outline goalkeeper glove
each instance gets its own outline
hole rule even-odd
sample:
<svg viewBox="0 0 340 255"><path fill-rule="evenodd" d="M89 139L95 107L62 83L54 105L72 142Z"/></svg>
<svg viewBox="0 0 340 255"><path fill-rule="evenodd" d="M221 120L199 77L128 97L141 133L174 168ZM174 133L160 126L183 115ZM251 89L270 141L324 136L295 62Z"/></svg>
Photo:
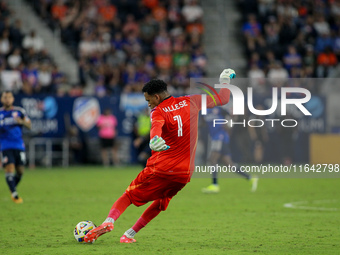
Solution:
<svg viewBox="0 0 340 255"><path fill-rule="evenodd" d="M154 137L150 140L150 141L149 145L150 149L157 152L166 150L170 148L170 146L166 145L164 139L161 137L156 136Z"/></svg>
<svg viewBox="0 0 340 255"><path fill-rule="evenodd" d="M236 74L234 70L229 68L230 69L224 69L220 75L219 81L221 85L223 83L227 83L229 84L231 79L235 78L236 76Z"/></svg>

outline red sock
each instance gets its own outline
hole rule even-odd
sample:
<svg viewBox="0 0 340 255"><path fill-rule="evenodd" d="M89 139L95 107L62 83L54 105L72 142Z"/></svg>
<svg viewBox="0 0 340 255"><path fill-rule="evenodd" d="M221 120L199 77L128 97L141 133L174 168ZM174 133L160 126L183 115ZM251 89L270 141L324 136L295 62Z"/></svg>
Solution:
<svg viewBox="0 0 340 255"><path fill-rule="evenodd" d="M146 209L142 215L133 226L132 228L136 233L138 232L144 227L154 218L161 212L160 205L160 200L156 200Z"/></svg>
<svg viewBox="0 0 340 255"><path fill-rule="evenodd" d="M131 203L131 202L128 196L124 193L113 205L109 213L108 217L112 218L116 221L119 217L126 209Z"/></svg>
<svg viewBox="0 0 340 255"><path fill-rule="evenodd" d="M132 228L136 233L140 231L142 228L146 226L148 222L141 217L137 220L137 221L132 227Z"/></svg>

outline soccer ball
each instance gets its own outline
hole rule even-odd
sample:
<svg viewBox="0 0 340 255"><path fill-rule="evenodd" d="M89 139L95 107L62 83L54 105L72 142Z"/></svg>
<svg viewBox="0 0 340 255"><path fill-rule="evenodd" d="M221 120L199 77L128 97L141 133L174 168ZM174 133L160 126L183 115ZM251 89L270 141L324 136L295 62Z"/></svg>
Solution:
<svg viewBox="0 0 340 255"><path fill-rule="evenodd" d="M76 226L74 230L74 236L77 241L81 243L82 242L84 242L84 236L91 230L97 227L96 226L92 221L80 221Z"/></svg>

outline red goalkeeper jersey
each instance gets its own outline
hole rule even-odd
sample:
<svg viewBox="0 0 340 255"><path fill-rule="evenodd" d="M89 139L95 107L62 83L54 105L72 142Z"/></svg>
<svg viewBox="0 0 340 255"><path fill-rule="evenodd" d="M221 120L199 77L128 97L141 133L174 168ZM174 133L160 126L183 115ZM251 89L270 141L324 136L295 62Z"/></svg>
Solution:
<svg viewBox="0 0 340 255"><path fill-rule="evenodd" d="M151 111L151 122L152 124L150 134L151 139L155 136L162 137L170 148L168 150L159 152L152 151L152 155L147 162L147 167L157 174L173 180L179 182L185 183L189 181L194 168L195 155L197 143L198 122L199 112L201 109L201 95L193 95L191 96L185 96L176 98L171 96L166 99ZM211 108L215 106L214 101L220 106L220 103L225 104L229 101L230 91L224 88L220 90L219 95L216 95L214 100L211 97L207 98L207 107ZM220 97L221 101L217 98Z"/></svg>

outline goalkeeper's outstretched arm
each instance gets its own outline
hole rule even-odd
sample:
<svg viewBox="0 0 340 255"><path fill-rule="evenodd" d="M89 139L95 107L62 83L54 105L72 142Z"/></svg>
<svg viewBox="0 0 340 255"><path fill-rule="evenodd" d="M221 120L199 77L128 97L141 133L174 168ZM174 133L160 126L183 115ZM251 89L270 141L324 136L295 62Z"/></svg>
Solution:
<svg viewBox="0 0 340 255"><path fill-rule="evenodd" d="M229 69L225 69L221 72L219 80L220 84L230 84L231 79L237 78L236 77L236 73L233 69L227 68ZM221 88L219 92L219 95L221 99L222 105L226 104L229 102L230 96L230 90L226 88Z"/></svg>
<svg viewBox="0 0 340 255"><path fill-rule="evenodd" d="M207 108L212 108L216 106L224 105L228 103L230 98L230 90L226 88L221 88L218 94L218 97L216 94L213 99L210 97L207 98ZM219 80L220 84L230 84L230 80L236 77L236 74L234 70L229 68L230 69L224 69L220 75L220 76ZM215 103L216 101L216 105Z"/></svg>
<svg viewBox="0 0 340 255"><path fill-rule="evenodd" d="M207 97L207 108L212 108L216 106L224 105L228 103L230 98L230 90L226 88L221 88L218 94L219 95L214 95L212 99L212 97ZM222 84L224 83L229 84L231 79L235 78L236 74L234 70L232 69L224 69L220 75L219 81L221 85ZM193 104L193 105L197 110L201 110L202 104L201 106L201 101L202 95L190 95L190 100Z"/></svg>

